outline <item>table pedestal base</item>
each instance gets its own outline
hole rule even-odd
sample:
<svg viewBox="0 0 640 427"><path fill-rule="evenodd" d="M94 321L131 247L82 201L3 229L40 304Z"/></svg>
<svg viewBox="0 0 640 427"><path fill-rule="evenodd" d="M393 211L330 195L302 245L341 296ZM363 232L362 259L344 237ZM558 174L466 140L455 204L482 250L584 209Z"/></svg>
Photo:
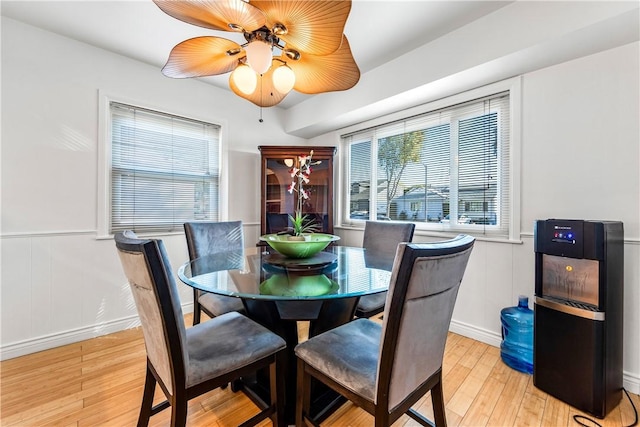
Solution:
<svg viewBox="0 0 640 427"><path fill-rule="evenodd" d="M282 369L285 376L285 416L288 424L293 424L295 420L296 385L297 363L295 352L295 347L298 343L298 334L297 321L309 321L309 338L346 323L353 319L359 297L308 301L272 301L247 299L243 301L248 317L256 321L282 337L287 343L286 355ZM338 395L318 383L312 390L312 416L324 419L332 413L339 405L334 404ZM269 395L268 372L260 372L256 377L243 379L242 385L250 398L266 400Z"/></svg>

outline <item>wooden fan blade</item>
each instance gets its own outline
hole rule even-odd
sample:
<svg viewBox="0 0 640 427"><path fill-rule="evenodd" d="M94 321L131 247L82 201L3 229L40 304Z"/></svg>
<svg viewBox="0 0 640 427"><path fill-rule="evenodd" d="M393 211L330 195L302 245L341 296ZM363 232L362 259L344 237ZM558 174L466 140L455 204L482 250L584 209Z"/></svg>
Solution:
<svg viewBox="0 0 640 427"><path fill-rule="evenodd" d="M171 52L168 60L162 70L163 74L169 77L178 78L198 77L222 74L232 71L237 66L239 58L244 55L241 51L241 46L235 42L224 38L209 36L204 36L185 40L174 47ZM227 55L228 50L237 50L239 53L235 55Z"/></svg>
<svg viewBox="0 0 640 427"><path fill-rule="evenodd" d="M272 76L275 69L280 63L276 61L266 73L261 76L258 76L258 80L256 88L254 92L248 95L239 90L230 76L229 81L229 86L235 94L251 102L260 107L269 107L274 106L281 102L286 96L288 94L283 94L277 91L274 86Z"/></svg>
<svg viewBox="0 0 640 427"><path fill-rule="evenodd" d="M267 28L272 29L275 24L283 24L287 30L286 35L278 35L280 39L286 42L286 47L315 55L325 55L335 52L340 46L344 29L351 7L351 0L324 0L302 1L270 0L256 0L251 3L264 12L267 18Z"/></svg>
<svg viewBox="0 0 640 427"><path fill-rule="evenodd" d="M343 40L342 44L338 50L332 54L323 56L319 56L303 53L298 61L290 60L283 55L281 59L286 60L288 66L294 71L296 78L294 89L299 92L307 94L314 94L333 91L340 91L350 89L358 82L360 75L360 71L354 59L346 36L343 36Z"/></svg>
<svg viewBox="0 0 640 427"><path fill-rule="evenodd" d="M211 0L189 1L163 0L153 0L156 5L163 11L169 15L179 20L195 25L210 29L226 31L238 31L231 28L228 24L233 24L238 26L249 32L253 31L265 25L266 20L264 13L249 3L242 0Z"/></svg>

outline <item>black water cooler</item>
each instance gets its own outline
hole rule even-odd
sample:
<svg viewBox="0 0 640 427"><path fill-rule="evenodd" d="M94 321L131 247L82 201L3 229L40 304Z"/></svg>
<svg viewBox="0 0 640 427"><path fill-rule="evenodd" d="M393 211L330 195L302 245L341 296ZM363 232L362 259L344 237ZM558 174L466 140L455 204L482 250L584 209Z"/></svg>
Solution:
<svg viewBox="0 0 640 427"><path fill-rule="evenodd" d="M622 222L606 221L561 220L550 219L536 222L534 235L535 265L534 338L534 385L545 392L585 412L601 418L617 405L622 395L623 325L623 228Z"/></svg>

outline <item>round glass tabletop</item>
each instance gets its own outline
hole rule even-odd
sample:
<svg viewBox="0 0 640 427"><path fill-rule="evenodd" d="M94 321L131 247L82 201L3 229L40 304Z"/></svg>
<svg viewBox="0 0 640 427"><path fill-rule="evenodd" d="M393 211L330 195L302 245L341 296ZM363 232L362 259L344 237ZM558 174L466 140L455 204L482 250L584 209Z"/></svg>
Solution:
<svg viewBox="0 0 640 427"><path fill-rule="evenodd" d="M392 261L382 261L371 256L362 248L339 246L332 246L310 258L300 259L287 258L267 247L248 248L243 251L233 251L202 257L186 263L178 269L178 276L185 284L203 291L244 298L272 300L311 300L352 297L382 292L388 289L391 273Z"/></svg>

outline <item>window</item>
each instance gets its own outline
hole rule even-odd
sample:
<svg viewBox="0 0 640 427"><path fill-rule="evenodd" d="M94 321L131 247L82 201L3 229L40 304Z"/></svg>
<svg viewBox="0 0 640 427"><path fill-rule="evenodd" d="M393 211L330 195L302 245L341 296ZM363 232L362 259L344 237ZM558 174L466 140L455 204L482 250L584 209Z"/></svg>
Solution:
<svg viewBox="0 0 640 427"><path fill-rule="evenodd" d="M350 133L342 136L342 144L347 157L345 177L350 193L346 196L348 211L343 213L344 223L350 223L360 220L388 220L416 222L418 229L439 231L456 230L488 235L508 236L511 216L510 185L510 96L508 91L466 102L448 106Z"/></svg>
<svg viewBox="0 0 640 427"><path fill-rule="evenodd" d="M182 231L184 222L194 220L218 220L220 144L219 139L219 126L114 102L109 102L111 156L110 183L110 208L109 233L130 229L139 232L161 232Z"/></svg>

